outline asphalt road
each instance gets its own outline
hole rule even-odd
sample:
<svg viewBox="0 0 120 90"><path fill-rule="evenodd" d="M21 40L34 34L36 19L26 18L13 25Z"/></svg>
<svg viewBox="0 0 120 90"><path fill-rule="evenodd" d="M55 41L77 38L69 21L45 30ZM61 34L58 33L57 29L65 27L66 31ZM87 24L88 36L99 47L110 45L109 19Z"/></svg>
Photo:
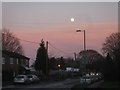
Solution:
<svg viewBox="0 0 120 90"><path fill-rule="evenodd" d="M102 80L100 81L95 83L90 85L90 86L87 87L89 88L97 88L100 84L104 82L104 80Z"/></svg>
<svg viewBox="0 0 120 90"><path fill-rule="evenodd" d="M7 86L2 88L2 90L39 90L37 89L42 90L43 88L43 90L47 89L54 90L58 89L57 90L59 89L62 90L60 89L65 90L70 90L70 88L74 86L76 84L80 83L79 78L77 79L67 79L63 81L56 81L52 82L54 81L48 82L42 82L38 84L23 85L13 85Z"/></svg>

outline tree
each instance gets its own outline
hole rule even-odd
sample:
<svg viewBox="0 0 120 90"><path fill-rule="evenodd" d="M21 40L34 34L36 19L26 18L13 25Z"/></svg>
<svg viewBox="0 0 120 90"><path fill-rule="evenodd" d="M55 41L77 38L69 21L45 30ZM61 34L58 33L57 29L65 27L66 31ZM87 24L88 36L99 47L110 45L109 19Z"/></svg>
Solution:
<svg viewBox="0 0 120 90"><path fill-rule="evenodd" d="M49 61L50 69L53 70L57 70L58 61L57 60L55 57L51 57Z"/></svg>
<svg viewBox="0 0 120 90"><path fill-rule="evenodd" d="M103 60L104 62L104 57L96 51L94 50L87 50L85 51L81 51L78 56L77 60L79 60L80 64L80 68L94 71L101 71L102 70ZM100 67L100 65L101 65L101 66Z"/></svg>
<svg viewBox="0 0 120 90"><path fill-rule="evenodd" d="M12 34L8 29L3 29L2 32L2 49L5 50L18 53L20 54L24 54L24 52L21 44L20 43L19 39L14 35L13 36L13 32Z"/></svg>
<svg viewBox="0 0 120 90"><path fill-rule="evenodd" d="M64 58L62 56L60 59L60 68L65 70L65 65Z"/></svg>
<svg viewBox="0 0 120 90"><path fill-rule="evenodd" d="M114 61L111 57L109 53L108 53L106 57L105 62L103 68L102 75L103 73L104 79L105 81L109 81L118 80L118 74L115 73L117 73L116 70Z"/></svg>
<svg viewBox="0 0 120 90"><path fill-rule="evenodd" d="M37 51L36 59L35 64L35 69L38 71L42 71L43 73L43 74L47 75L48 73L48 58L47 51L45 47L45 45L43 40L42 38L40 45L40 46Z"/></svg>
<svg viewBox="0 0 120 90"><path fill-rule="evenodd" d="M112 63L111 67L114 67L114 71L117 71L113 73L115 74L114 75L117 79L118 77L116 76L120 76L118 74L120 73L119 69L120 69L119 65L120 67L120 32L116 32L118 33L113 33L108 37L106 39L104 43L103 44L103 49L102 47L103 54L105 54L109 53L111 57L113 60L113 65Z"/></svg>
<svg viewBox="0 0 120 90"><path fill-rule="evenodd" d="M116 32L118 33L114 33L110 35L110 36L106 38L105 42L103 44L103 49L102 47L103 54L105 54L109 53L112 57L114 60L119 60L120 62L119 58L120 54L120 32Z"/></svg>

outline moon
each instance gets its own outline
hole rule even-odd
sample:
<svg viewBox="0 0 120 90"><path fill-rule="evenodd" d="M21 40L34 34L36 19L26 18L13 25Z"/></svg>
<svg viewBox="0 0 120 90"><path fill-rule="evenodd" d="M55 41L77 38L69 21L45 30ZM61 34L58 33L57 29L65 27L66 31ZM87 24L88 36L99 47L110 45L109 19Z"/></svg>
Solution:
<svg viewBox="0 0 120 90"><path fill-rule="evenodd" d="M71 18L71 22L74 22L74 18Z"/></svg>

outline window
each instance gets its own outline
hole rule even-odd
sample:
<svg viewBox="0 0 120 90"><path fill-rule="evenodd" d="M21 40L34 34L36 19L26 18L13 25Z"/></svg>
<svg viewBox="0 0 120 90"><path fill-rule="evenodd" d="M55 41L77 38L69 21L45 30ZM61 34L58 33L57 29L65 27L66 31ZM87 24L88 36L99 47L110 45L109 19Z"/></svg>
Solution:
<svg viewBox="0 0 120 90"><path fill-rule="evenodd" d="M21 59L21 66L23 63L23 59Z"/></svg>
<svg viewBox="0 0 120 90"><path fill-rule="evenodd" d="M30 64L29 63L28 59L27 61L26 59L26 65Z"/></svg>
<svg viewBox="0 0 120 90"><path fill-rule="evenodd" d="M2 64L5 64L5 59L6 58L2 57Z"/></svg>
<svg viewBox="0 0 120 90"><path fill-rule="evenodd" d="M19 64L19 59L17 57L16 62L16 64Z"/></svg>
<svg viewBox="0 0 120 90"><path fill-rule="evenodd" d="M10 64L13 64L13 58L10 58Z"/></svg>

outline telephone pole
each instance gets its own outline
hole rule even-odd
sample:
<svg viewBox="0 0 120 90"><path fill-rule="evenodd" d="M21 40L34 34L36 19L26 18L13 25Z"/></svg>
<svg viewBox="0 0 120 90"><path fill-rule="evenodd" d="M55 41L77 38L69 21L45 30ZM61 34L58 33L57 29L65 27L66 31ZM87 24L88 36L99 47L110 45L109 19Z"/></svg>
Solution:
<svg viewBox="0 0 120 90"><path fill-rule="evenodd" d="M48 55L48 41L46 41L46 49Z"/></svg>
<svg viewBox="0 0 120 90"><path fill-rule="evenodd" d="M48 76L48 41L46 41L46 73Z"/></svg>
<svg viewBox="0 0 120 90"><path fill-rule="evenodd" d="M74 58L75 60L73 61L76 61L76 51L74 54Z"/></svg>

